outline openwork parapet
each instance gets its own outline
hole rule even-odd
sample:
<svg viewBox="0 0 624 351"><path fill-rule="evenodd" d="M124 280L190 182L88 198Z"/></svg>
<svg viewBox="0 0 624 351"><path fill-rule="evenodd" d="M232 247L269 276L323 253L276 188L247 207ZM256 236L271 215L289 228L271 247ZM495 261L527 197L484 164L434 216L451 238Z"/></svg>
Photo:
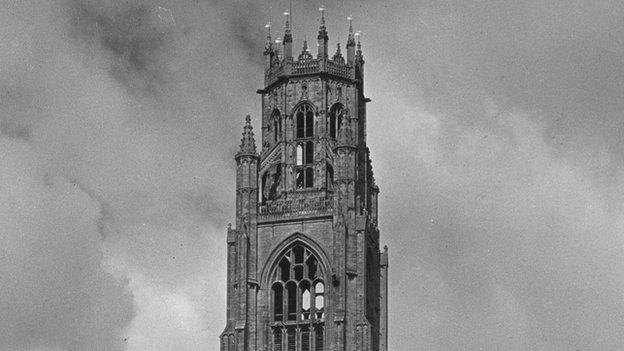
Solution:
<svg viewBox="0 0 624 351"><path fill-rule="evenodd" d="M295 61L281 61L279 65L274 66L265 72L265 82L267 86L272 84L279 80L280 77L285 76L295 76L317 74L322 73L326 73L346 79L354 79L353 70L355 69L349 65L331 60L311 59Z"/></svg>
<svg viewBox="0 0 624 351"><path fill-rule="evenodd" d="M333 199L329 198L319 198L308 198L292 200L276 201L259 206L258 219L262 221L285 220L303 217L309 218L311 216L326 216L332 214L333 206Z"/></svg>

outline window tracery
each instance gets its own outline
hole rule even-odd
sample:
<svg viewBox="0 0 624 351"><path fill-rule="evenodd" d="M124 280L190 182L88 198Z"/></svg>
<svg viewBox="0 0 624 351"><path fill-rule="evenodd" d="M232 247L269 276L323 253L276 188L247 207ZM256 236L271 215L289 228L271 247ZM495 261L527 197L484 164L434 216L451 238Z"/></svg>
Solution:
<svg viewBox="0 0 624 351"><path fill-rule="evenodd" d="M273 350L296 351L324 351L323 344L324 323L325 313L325 285L321 268L318 259L313 252L301 244L297 244L290 248L280 257L272 275L271 300L273 314L272 318L273 324Z"/></svg>
<svg viewBox="0 0 624 351"><path fill-rule="evenodd" d="M314 134L314 114L312 108L309 104L303 104L295 111L296 121L296 178L296 189L312 188L314 185L314 174L313 170L314 156L314 144L313 140Z"/></svg>

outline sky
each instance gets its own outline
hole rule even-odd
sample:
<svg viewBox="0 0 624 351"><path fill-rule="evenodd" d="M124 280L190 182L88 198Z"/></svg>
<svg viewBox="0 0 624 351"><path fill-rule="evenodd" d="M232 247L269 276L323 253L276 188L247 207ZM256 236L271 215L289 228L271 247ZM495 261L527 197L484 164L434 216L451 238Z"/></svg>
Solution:
<svg viewBox="0 0 624 351"><path fill-rule="evenodd" d="M368 106L368 140L380 196L380 231L390 255L389 325L391 350L521 350L554 351L624 350L624 93L624 4L619 1L534 0L516 1L351 0L315 1L293 0L294 51L299 52L304 37L316 38L319 5L326 5L330 45L347 40L347 16L353 16L356 29L361 30L366 69L365 94L373 100ZM274 33L279 33L288 1L201 0L97 0L29 1L7 0L0 2L0 277L0 351L117 351L218 350L218 336L225 325L225 227L234 220L234 159L246 113L259 128L260 99L255 92L263 84L264 23L272 21Z"/></svg>

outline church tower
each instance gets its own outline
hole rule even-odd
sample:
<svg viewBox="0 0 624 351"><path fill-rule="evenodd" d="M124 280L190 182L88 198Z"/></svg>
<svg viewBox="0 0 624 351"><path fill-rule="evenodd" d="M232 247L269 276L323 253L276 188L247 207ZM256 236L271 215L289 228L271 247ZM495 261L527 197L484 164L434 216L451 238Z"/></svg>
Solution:
<svg viewBox="0 0 624 351"><path fill-rule="evenodd" d="M378 223L378 188L375 183L366 140L366 105L370 100L363 96L364 58L350 19L345 59L338 43L334 54L330 56L324 13L322 8L317 40L318 50L313 56L306 41L300 54L293 56L290 16L287 14L283 41L272 41L269 25L264 53L265 61L264 89L257 90L262 100L261 147L257 151L249 115L246 120L240 149L236 156L236 225L227 230L227 324L220 338L222 351L341 351L346 350L387 351L387 247L380 251Z"/></svg>

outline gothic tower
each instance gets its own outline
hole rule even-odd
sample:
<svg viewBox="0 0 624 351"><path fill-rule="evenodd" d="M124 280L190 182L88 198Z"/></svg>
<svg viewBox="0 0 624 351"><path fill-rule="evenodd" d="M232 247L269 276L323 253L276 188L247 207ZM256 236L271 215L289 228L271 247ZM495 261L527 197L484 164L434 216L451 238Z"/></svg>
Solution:
<svg viewBox="0 0 624 351"><path fill-rule="evenodd" d="M262 97L261 151L257 151L249 115L246 120L240 149L236 156L236 225L227 229L227 323L221 338L221 351L333 351L354 350L387 351L387 247L380 251L377 223L379 189L375 184L366 139L366 105L370 100L363 96L364 58L350 22L345 58L338 43L334 56L328 54L328 35L322 10L316 57L310 53L306 41L301 54L293 58L290 16L287 17L283 42L272 42L269 26L265 50L265 87L257 91Z"/></svg>

